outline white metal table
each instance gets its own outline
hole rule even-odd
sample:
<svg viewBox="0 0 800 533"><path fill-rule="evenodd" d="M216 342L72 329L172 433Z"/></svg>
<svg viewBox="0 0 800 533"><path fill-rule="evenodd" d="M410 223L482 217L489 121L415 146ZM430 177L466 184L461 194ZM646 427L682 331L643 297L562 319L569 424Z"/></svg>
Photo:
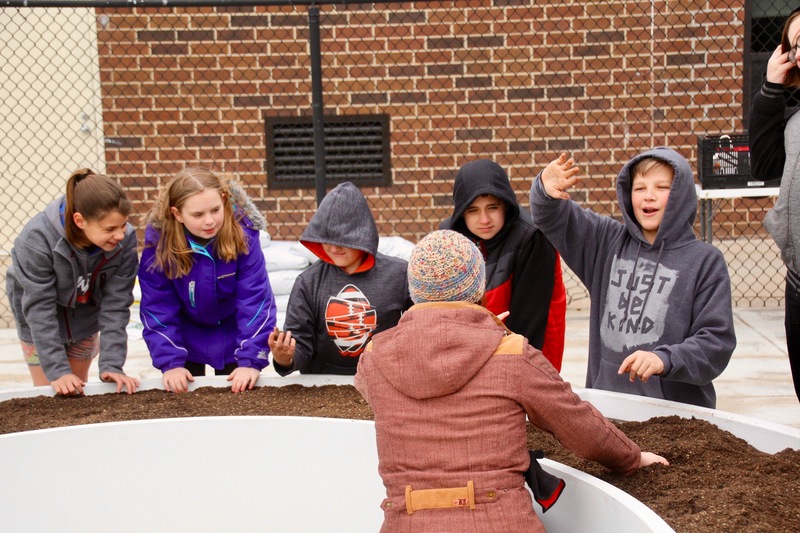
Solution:
<svg viewBox="0 0 800 533"><path fill-rule="evenodd" d="M700 202L700 236L701 240L711 243L713 239L713 234L714 200L741 198L756 198L777 196L779 192L779 187L762 187L727 189L703 189L700 184L695 184L696 191Z"/></svg>

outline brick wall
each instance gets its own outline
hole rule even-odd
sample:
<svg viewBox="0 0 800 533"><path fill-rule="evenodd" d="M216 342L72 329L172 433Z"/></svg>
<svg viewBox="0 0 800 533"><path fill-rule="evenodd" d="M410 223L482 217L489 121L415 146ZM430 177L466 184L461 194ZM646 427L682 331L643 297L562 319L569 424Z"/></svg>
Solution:
<svg viewBox="0 0 800 533"><path fill-rule="evenodd" d="M574 197L607 214L617 213L612 182L622 164L639 151L659 144L674 147L696 164L696 135L741 132L742 120L744 0L672 0L668 2L582 1L536 3L532 0L471 0L462 2L321 6L323 85L326 114L389 113L391 120L393 186L365 189L382 234L401 235L414 240L434 228L451 212L451 184L458 166L478 157L494 158L508 169L515 190L525 205L531 178L562 150L575 155L587 179ZM108 173L121 176L140 213L146 211L160 182L187 164L201 164L238 174L257 204L266 212L274 238L297 238L315 210L315 190L269 190L265 174L264 115L310 115L311 106L307 8L263 6L180 9L103 9L98 30ZM743 217L762 216L757 212L730 219L730 231L746 227Z"/></svg>

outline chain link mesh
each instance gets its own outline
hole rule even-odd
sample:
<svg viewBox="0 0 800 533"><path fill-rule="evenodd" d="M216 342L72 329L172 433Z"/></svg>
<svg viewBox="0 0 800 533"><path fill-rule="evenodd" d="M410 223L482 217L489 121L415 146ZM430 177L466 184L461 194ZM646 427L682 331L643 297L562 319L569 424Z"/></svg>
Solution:
<svg viewBox="0 0 800 533"><path fill-rule="evenodd" d="M523 206L532 178L563 150L577 159L584 177L572 197L600 213L620 217L613 184L618 171L629 158L647 148L668 144L698 167L697 137L746 132L748 107L790 8L787 1L673 0L669 2L474 0L380 4L320 4L322 91L325 115L390 115L391 186L363 186L382 235L399 235L415 242L450 214L452 182L460 165L474 158L492 158L506 168ZM0 10L0 61L4 81L0 105L0 194L4 207L0 232L5 272L14 238L27 220L61 193L71 171L87 166L120 179L135 204L132 222L139 228L160 183L186 165L204 165L237 175L268 218L272 239L297 239L316 208L315 189L269 188L266 172L265 118L312 116L309 7L295 3L238 6L231 2L193 7L106 7L107 2L75 2L72 8L7 7ZM774 197L715 200L711 237L728 259L736 305L778 305L783 299L783 265L761 222ZM588 306L587 295L572 273L565 273L571 305ZM9 326L12 322L4 294L0 314Z"/></svg>

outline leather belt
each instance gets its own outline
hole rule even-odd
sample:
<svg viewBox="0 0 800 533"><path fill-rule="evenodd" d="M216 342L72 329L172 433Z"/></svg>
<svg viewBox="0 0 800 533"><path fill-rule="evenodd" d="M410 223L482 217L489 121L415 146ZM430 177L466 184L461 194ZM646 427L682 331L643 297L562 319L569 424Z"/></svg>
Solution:
<svg viewBox="0 0 800 533"><path fill-rule="evenodd" d="M469 480L466 487L446 488L418 490L413 490L410 484L406 486L405 495L406 510L409 515L419 510L430 509L469 507L471 509L475 509L475 497L473 481Z"/></svg>

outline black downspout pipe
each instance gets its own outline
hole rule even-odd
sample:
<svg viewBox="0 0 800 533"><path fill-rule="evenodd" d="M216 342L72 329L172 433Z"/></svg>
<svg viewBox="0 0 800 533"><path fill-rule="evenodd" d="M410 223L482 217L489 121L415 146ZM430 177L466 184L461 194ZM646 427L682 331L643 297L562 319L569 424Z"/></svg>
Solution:
<svg viewBox="0 0 800 533"><path fill-rule="evenodd" d="M313 128L314 150L316 195L317 207L326 195L325 141L324 126L324 109L322 87L321 49L320 39L319 10L317 6L312 5L309 9L309 33L312 93Z"/></svg>

